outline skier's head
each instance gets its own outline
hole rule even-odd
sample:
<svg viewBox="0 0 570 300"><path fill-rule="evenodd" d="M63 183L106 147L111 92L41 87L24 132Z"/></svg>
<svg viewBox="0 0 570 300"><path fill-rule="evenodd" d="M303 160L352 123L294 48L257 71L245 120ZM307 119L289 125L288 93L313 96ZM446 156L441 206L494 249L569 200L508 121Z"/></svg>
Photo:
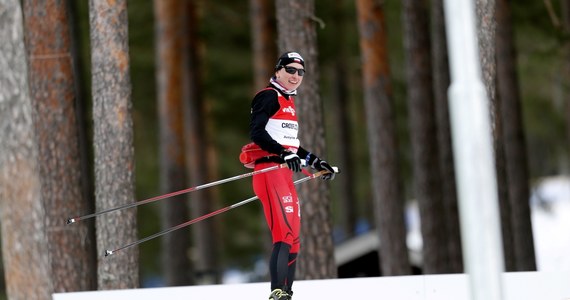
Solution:
<svg viewBox="0 0 570 300"><path fill-rule="evenodd" d="M296 90L301 83L305 72L304 64L304 60L299 53L295 52L286 52L279 57L275 67L275 79L284 87L288 90Z"/></svg>

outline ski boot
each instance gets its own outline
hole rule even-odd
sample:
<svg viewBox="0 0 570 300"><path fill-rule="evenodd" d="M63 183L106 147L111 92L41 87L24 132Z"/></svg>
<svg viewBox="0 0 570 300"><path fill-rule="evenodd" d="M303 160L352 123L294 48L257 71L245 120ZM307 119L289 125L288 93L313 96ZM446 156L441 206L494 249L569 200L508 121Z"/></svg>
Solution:
<svg viewBox="0 0 570 300"><path fill-rule="evenodd" d="M291 298L291 296L286 292L281 289L274 289L269 296L269 300L290 300Z"/></svg>

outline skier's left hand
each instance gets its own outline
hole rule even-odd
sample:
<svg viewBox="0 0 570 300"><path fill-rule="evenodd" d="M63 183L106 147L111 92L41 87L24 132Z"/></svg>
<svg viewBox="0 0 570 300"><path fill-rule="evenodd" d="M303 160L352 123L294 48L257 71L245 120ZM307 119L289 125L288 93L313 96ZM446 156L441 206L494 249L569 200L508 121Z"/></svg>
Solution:
<svg viewBox="0 0 570 300"><path fill-rule="evenodd" d="M324 180L333 180L335 177L335 171L332 166L325 161L318 158L313 162L312 167L319 171L329 171L320 177Z"/></svg>

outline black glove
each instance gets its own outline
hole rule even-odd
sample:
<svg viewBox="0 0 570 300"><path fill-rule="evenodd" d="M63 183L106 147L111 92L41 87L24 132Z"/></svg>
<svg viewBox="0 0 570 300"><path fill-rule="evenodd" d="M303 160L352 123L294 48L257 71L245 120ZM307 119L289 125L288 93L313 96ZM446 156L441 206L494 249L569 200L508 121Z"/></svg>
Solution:
<svg viewBox="0 0 570 300"><path fill-rule="evenodd" d="M283 150L280 154L280 156L284 161L287 165L289 169L290 169L294 172L300 172L301 170L301 160L298 155L292 152L287 150Z"/></svg>
<svg viewBox="0 0 570 300"><path fill-rule="evenodd" d="M322 175L320 176L324 180L333 180L335 177L335 170L325 161L318 158L317 158L312 162L311 166L315 169L319 171L327 171L329 172Z"/></svg>

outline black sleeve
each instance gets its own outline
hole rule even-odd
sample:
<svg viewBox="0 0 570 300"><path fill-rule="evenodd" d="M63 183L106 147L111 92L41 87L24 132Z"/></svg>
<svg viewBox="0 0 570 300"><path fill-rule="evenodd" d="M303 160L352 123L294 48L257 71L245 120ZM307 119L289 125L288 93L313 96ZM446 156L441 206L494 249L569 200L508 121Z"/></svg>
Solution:
<svg viewBox="0 0 570 300"><path fill-rule="evenodd" d="M311 165L315 160L315 159L319 158L316 154L309 151L300 146L297 151L297 155L301 158L299 159L305 159L307 164L307 165Z"/></svg>
<svg viewBox="0 0 570 300"><path fill-rule="evenodd" d="M277 92L272 89L268 89L262 91L257 94L252 101L251 109L250 136L251 140L258 145L264 150L274 154L280 154L284 148L278 142L273 139L265 129L267 123L270 117L278 111L279 107Z"/></svg>
<svg viewBox="0 0 570 300"><path fill-rule="evenodd" d="M299 147L297 151L297 155L302 159L307 159L307 156L310 152L305 149L301 147ZM315 154L310 154L313 155Z"/></svg>

